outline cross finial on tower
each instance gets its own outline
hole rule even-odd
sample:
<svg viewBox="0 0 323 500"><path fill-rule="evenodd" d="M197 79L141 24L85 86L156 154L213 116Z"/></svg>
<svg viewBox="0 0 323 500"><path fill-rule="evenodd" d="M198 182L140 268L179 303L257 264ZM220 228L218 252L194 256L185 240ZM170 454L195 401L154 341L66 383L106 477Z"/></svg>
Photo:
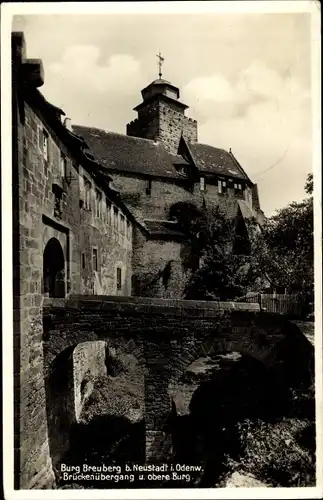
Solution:
<svg viewBox="0 0 323 500"><path fill-rule="evenodd" d="M159 79L161 79L162 75L162 70L161 72L163 61L164 63L164 59L161 54L159 50L159 54L157 56L158 60L159 72Z"/></svg>

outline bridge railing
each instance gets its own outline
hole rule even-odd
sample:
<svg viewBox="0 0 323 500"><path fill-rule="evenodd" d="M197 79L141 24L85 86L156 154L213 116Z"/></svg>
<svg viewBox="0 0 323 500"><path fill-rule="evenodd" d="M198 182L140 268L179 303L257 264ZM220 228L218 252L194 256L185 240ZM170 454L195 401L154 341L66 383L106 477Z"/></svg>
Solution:
<svg viewBox="0 0 323 500"><path fill-rule="evenodd" d="M273 313L276 313L296 317L302 316L304 305L304 297L300 294L276 294L254 293L249 294L235 299L236 302L253 303L258 303L261 310Z"/></svg>

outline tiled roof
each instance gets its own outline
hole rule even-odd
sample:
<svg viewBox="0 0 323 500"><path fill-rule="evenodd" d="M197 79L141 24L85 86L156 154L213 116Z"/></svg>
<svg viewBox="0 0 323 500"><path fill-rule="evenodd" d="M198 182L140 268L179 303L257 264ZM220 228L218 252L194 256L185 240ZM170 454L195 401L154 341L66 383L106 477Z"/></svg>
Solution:
<svg viewBox="0 0 323 500"><path fill-rule="evenodd" d="M100 164L106 168L120 171L174 178L183 178L177 172L173 165L173 160L172 156L168 154L163 145L159 143L155 143L151 140L133 137L106 131L96 128L75 125L72 127L74 133L82 137L86 142L90 150Z"/></svg>
<svg viewBox="0 0 323 500"><path fill-rule="evenodd" d="M198 168L201 172L221 174L235 178L248 180L248 178L235 159L232 154L222 149L216 148L212 146L198 143L189 143L189 148L192 155Z"/></svg>
<svg viewBox="0 0 323 500"><path fill-rule="evenodd" d="M184 235L179 229L177 223L172 221L163 220L159 220L145 219L143 222L144 227L147 229L150 234L156 237L161 237L165 236L172 237L183 237Z"/></svg>

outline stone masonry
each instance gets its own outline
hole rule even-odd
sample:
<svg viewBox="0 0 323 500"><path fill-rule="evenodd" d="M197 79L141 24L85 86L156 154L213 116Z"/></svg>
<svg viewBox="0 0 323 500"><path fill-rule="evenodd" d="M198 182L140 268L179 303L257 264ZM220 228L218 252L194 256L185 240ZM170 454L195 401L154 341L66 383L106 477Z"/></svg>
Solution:
<svg viewBox="0 0 323 500"><path fill-rule="evenodd" d="M46 402L43 372L43 346L42 307L44 296L56 294L58 285L61 296L83 293L110 293L126 295L131 293L132 219L125 208L118 204L108 186L91 173L90 162L82 155L79 139L69 133L59 117L63 112L46 102L37 89L43 82L42 62L26 59L24 40L22 34L13 34L13 170L13 199L14 231L13 238L14 260L14 353L15 397L15 463L17 487L39 487L43 484L50 485L53 478L48 442L46 419ZM91 188L87 194L86 206L82 187L84 173L90 182ZM53 273L62 276L50 290L47 281L53 277ZM100 208L97 202L100 193ZM117 268L121 270L118 277Z"/></svg>
<svg viewBox="0 0 323 500"><path fill-rule="evenodd" d="M169 153L176 155L178 151L178 148L181 136L193 143L198 141L197 128L197 121L185 116L183 110L179 109L176 104L164 103L162 100L149 104L142 110L138 114L138 118L127 125L127 135L138 137L142 137L156 141L161 141Z"/></svg>

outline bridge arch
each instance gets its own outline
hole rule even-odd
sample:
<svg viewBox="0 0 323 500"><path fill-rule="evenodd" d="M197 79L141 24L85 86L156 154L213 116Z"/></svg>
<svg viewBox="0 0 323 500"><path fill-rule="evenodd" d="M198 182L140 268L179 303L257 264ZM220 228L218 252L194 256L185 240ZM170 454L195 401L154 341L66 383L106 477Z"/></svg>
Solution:
<svg viewBox="0 0 323 500"><path fill-rule="evenodd" d="M101 336L98 332L88 334L81 332L77 335L67 336L65 330L60 337L57 330L51 332L49 340L48 336L44 343L44 366L46 401L47 427L50 454L55 474L59 478L59 467L63 458L73 450L79 438L82 411L95 386L95 382L98 378L106 376L110 373L111 362L119 359L119 356L130 354L136 359L137 363L144 367L144 359L142 347L130 342L122 346L119 342L114 342L105 335ZM144 394L144 383L142 389Z"/></svg>
<svg viewBox="0 0 323 500"><path fill-rule="evenodd" d="M296 325L275 314L260 313L253 315L252 320L249 324L245 323L245 313L232 312L229 324L223 320L223 324L215 324L213 328L207 329L203 336L197 337L193 334L188 334L179 342L173 340L173 355L171 375L169 382L169 390L174 386L190 364L199 358L231 352L236 352L244 356L250 357L263 364L275 378L281 378L292 385L296 385L301 381L307 380L309 384L314 365L314 351L313 347Z"/></svg>

